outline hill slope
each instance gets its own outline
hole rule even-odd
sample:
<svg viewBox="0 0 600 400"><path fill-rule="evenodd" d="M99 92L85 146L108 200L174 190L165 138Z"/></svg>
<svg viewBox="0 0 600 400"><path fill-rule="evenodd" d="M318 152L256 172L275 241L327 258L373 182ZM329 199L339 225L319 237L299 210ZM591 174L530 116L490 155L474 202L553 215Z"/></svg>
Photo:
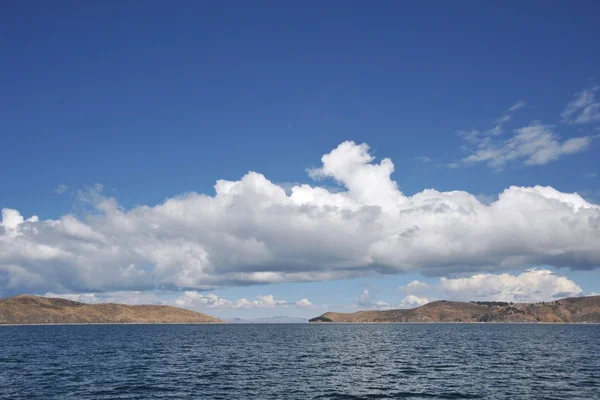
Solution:
<svg viewBox="0 0 600 400"><path fill-rule="evenodd" d="M87 304L59 298L49 298L27 295L20 295L10 298L0 299L0 324L57 324L80 323L213 323L224 322L217 318L197 312L164 305L127 305L111 303L101 304Z"/></svg>
<svg viewBox="0 0 600 400"><path fill-rule="evenodd" d="M567 298L551 302L537 303L521 303L481 302L476 303L441 301L437 301L412 309L401 309L378 311L361 311L353 313L340 313L328 312L318 317L311 319L310 322L379 322L383 323L400 322L549 322L572 323L600 323L600 296L591 296L587 297Z"/></svg>

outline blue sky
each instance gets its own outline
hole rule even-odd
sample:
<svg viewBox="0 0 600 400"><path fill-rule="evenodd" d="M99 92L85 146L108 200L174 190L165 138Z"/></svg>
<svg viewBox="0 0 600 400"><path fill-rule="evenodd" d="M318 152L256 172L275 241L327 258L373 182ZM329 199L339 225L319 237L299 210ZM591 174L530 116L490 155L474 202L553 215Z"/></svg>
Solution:
<svg viewBox="0 0 600 400"><path fill-rule="evenodd" d="M578 193L592 206L600 201L599 139L600 129L600 52L595 51L600 35L596 16L600 11L598 2L455 3L333 2L326 4L284 4L280 2L181 2L175 7L165 2L25 2L8 1L0 16L0 100L2 141L0 207L17 211L26 219L35 214L41 223L70 216L106 236L95 216L104 213L97 204L111 197L126 211L142 205L151 207L189 191L214 197L216 180L238 181L254 170L285 190L302 183L325 187L331 193L348 189L340 171L323 173L316 181L306 171L323 167L321 158L346 141L367 145L375 166L388 157L395 166L390 178L407 197L428 189L468 192L487 204L509 187L550 186L560 193ZM394 262L384 256L358 275L344 274L302 282L252 284L237 279L221 281L205 291L201 283L160 286L159 299L172 299L188 289L236 300L270 294L289 303L282 307L210 309L214 314L244 316L289 314L311 316L321 309L295 307L292 303L305 297L317 307L336 305L351 310L368 289L368 306L379 300L396 306L407 293L397 289L416 279L437 286L440 277L463 277L478 273L518 275L529 268L549 269L577 284L584 293L600 292L598 254L570 244L558 253L586 259L585 266L572 265L548 250L546 255L514 263L515 253L484 261L460 260L446 272ZM15 251L0 261L0 296L22 291L40 293L109 293L148 288L143 285L85 285L80 265L74 271L39 261L23 261L26 245L5 241L0 244ZM42 244L73 252L57 234L48 233ZM587 249L599 238L598 227L590 227L580 247ZM135 267L152 273L157 261L134 260ZM452 295L439 288L431 289L430 298ZM39 280L59 282L53 287L30 283ZM277 253L274 242L262 241L272 254ZM231 267L209 261L212 268L221 271ZM103 268L95 257L88 268ZM13 240L24 241L28 234L14 235ZM360 206L380 205L370 199ZM274 269L252 265L254 271ZM269 262L285 263L286 257Z"/></svg>

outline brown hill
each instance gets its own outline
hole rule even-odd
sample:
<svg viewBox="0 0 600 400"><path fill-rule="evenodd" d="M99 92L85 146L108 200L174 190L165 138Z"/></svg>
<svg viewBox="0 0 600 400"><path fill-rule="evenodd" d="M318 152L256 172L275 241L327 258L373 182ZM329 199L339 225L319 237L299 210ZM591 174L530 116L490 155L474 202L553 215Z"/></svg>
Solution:
<svg viewBox="0 0 600 400"><path fill-rule="evenodd" d="M318 317L311 319L310 322L376 323L419 322L547 322L570 323L600 323L600 296L590 296L586 297L568 298L550 302L532 303L480 302L465 302L435 301L414 309L400 309L377 311L361 311L353 313L340 313L328 312Z"/></svg>
<svg viewBox="0 0 600 400"><path fill-rule="evenodd" d="M101 304L87 304L59 298L49 298L27 295L20 295L13 297L0 299L0 324L58 324L81 323L218 323L223 321L215 317L192 311L164 305L127 305L111 303Z"/></svg>

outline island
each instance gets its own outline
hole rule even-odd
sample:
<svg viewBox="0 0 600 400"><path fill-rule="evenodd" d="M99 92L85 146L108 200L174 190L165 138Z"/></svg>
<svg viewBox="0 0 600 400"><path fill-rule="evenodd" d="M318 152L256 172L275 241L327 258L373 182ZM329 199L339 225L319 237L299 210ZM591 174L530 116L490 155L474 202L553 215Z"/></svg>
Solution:
<svg viewBox="0 0 600 400"><path fill-rule="evenodd" d="M19 295L13 297L0 299L0 324L22 325L29 324L184 324L225 323L222 320L202 313L165 305L128 305L112 303L96 304L88 304L60 298L48 298L30 295Z"/></svg>
<svg viewBox="0 0 600 400"><path fill-rule="evenodd" d="M308 321L312 323L404 323L451 322L476 323L481 322L516 323L600 323L600 296L566 298L554 301L533 303L521 303L486 301L461 302L447 301L435 301L413 309L398 309L363 311L352 313L344 313L328 312Z"/></svg>

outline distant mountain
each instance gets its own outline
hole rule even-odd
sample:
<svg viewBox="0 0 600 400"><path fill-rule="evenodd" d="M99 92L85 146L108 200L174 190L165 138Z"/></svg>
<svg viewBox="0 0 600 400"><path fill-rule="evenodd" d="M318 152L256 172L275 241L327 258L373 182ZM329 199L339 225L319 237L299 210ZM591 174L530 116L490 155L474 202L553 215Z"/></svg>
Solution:
<svg viewBox="0 0 600 400"><path fill-rule="evenodd" d="M600 323L600 296L568 298L550 302L532 303L482 302L465 302L435 301L414 309L399 309L379 311L361 311L353 313L342 313L328 312L318 317L309 320L312 322L374 323L417 322L547 322L570 323Z"/></svg>
<svg viewBox="0 0 600 400"><path fill-rule="evenodd" d="M0 299L0 324L59 324L82 323L215 323L224 322L219 319L205 314L170 306L160 305L127 305L111 303L101 304L87 304L60 298L49 298L27 295L21 295L13 297Z"/></svg>
<svg viewBox="0 0 600 400"><path fill-rule="evenodd" d="M225 319L226 322L233 324L261 323L271 324L284 323L308 323L308 319L304 318L291 317L281 316L277 316L273 317L269 317L249 319L233 318L229 319Z"/></svg>

